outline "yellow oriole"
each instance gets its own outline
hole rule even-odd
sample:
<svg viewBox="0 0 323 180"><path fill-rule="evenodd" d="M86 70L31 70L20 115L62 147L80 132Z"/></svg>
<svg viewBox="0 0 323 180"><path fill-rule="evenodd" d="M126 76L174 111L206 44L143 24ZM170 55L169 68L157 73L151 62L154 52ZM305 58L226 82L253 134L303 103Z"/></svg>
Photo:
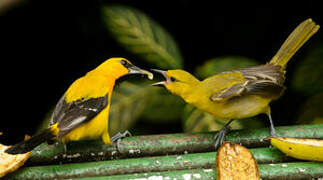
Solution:
<svg viewBox="0 0 323 180"><path fill-rule="evenodd" d="M146 74L150 80L154 77L150 72L140 69L124 58L110 58L93 70L89 72L84 76L74 81L58 102L52 115L50 121L49 128L34 136L30 139L14 145L6 150L7 153L14 154L19 154L29 152L37 146L46 141L53 140L61 141L65 144L70 141L77 141L83 139L92 139L101 137L103 142L107 145L111 145L111 142L108 130L108 122L110 102L113 89L116 80L124 75L133 74ZM113 141L119 138L120 134L119 133Z"/></svg>
<svg viewBox="0 0 323 180"><path fill-rule="evenodd" d="M166 81L159 82L152 85L163 86L170 92L183 98L188 103L193 105L199 109L205 111L228 123L219 131L215 137L216 141L216 147L222 143L229 126L233 119L242 119L254 116L263 113L268 115L271 125L271 136L275 136L275 132L270 112L269 103L281 96L285 89L283 84L285 80L285 68L287 63L296 52L312 35L318 31L319 27L310 18L303 22L292 32L276 54L269 63L259 66L225 72L209 77L202 81L198 80L194 76L187 72L182 70L172 70L164 71L155 69L154 71L161 73L165 77Z"/></svg>

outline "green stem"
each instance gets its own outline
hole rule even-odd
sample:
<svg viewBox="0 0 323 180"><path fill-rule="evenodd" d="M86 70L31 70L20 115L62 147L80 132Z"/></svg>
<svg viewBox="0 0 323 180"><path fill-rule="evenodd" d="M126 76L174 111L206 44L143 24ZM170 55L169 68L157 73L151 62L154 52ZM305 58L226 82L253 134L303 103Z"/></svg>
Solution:
<svg viewBox="0 0 323 180"><path fill-rule="evenodd" d="M62 144L52 145L43 144L35 149L32 153L27 165L55 164L60 163L95 161L115 159L134 157L153 156L171 154L182 154L185 152L193 153L198 152L207 152L214 151L213 138L216 132L209 132L207 133L197 133L175 134L160 135L140 136L136 136L125 138L120 142L118 152L115 146L106 146L100 141L82 141L71 143L68 146L67 156L64 153L64 149ZM269 136L269 129L265 128L261 129L239 130L230 132L227 136L226 140L241 144L247 147L261 147L269 145L265 138ZM312 125L294 126L276 127L277 135L286 137L313 138L323 138L323 124L319 125Z"/></svg>
<svg viewBox="0 0 323 180"><path fill-rule="evenodd" d="M56 178L60 179L67 178L101 176L124 174L151 172L168 171L203 168L211 168L215 167L215 160L216 152L208 152L206 153L196 153L181 155L158 156L141 158L134 158L118 160L81 163L75 163L59 165L39 166L21 168L21 169L9 176L9 179L51 179ZM285 155L275 148L257 148L253 149L250 149L258 163L274 163L286 161L291 161L292 159L286 157Z"/></svg>

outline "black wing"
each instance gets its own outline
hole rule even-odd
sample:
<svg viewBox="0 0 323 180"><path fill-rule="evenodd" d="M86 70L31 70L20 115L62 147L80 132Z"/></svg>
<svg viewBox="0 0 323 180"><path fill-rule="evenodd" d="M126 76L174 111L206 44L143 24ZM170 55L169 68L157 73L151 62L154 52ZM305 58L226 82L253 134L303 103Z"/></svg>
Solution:
<svg viewBox="0 0 323 180"><path fill-rule="evenodd" d="M253 94L262 96L267 97L272 97L277 98L284 92L285 88L283 84L285 80L285 73L280 66L271 65L270 64L254 67L237 70L232 72L239 72L243 75L245 80L241 83L236 84L228 88L222 90L212 95L210 99L213 101L220 101L226 99L231 99L229 98L245 95L249 95Z"/></svg>
<svg viewBox="0 0 323 180"><path fill-rule="evenodd" d="M61 138L75 128L84 123L87 122L92 119L104 109L108 104L108 93L106 96L102 97L95 98L91 98L86 100L81 100L75 101L71 103L67 103L64 95L58 102L54 111L51 118L50 125L52 125L58 122L59 133L58 136L59 140Z"/></svg>

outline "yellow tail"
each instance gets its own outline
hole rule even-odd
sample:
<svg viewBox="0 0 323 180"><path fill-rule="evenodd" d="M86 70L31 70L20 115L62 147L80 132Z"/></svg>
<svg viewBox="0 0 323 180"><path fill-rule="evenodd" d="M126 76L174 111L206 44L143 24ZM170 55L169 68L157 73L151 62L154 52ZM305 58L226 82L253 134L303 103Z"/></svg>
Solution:
<svg viewBox="0 0 323 180"><path fill-rule="evenodd" d="M276 54L271 60L269 63L272 64L279 65L285 68L286 64L297 51L311 36L317 32L320 26L315 24L315 22L314 22L309 18L296 27L296 29L292 32Z"/></svg>

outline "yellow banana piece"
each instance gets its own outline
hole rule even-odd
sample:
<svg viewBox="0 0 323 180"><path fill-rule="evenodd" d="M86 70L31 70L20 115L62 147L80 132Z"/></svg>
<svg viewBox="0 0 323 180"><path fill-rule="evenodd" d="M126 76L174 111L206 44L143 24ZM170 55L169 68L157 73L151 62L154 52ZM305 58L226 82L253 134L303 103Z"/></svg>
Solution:
<svg viewBox="0 0 323 180"><path fill-rule="evenodd" d="M224 143L219 149L216 156L216 161L217 179L220 180L238 180L242 179L253 180L259 180L260 178L259 168L258 167L257 162L250 151L246 148L238 144L236 144L229 142L224 142Z"/></svg>
<svg viewBox="0 0 323 180"><path fill-rule="evenodd" d="M287 155L294 158L304 160L316 161L320 161L323 162L323 140L315 139L306 139L296 138L276 137L271 137L270 140L271 144Z"/></svg>

